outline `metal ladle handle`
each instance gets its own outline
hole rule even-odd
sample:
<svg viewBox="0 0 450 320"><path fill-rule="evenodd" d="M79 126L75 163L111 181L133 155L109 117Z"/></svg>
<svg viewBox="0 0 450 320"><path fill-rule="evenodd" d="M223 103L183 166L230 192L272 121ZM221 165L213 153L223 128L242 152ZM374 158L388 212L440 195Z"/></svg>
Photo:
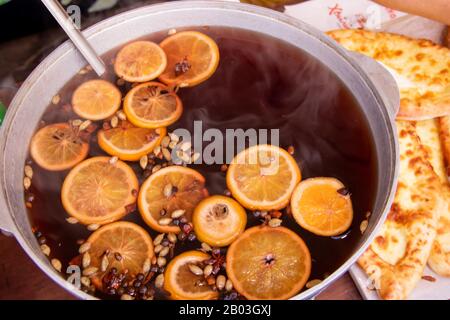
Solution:
<svg viewBox="0 0 450 320"><path fill-rule="evenodd" d="M71 40L75 46L80 52L90 65L99 77L105 73L106 69L105 65L101 58L97 54L87 40L80 31L77 27L64 9L61 5L57 0L41 0L46 7L62 28Z"/></svg>

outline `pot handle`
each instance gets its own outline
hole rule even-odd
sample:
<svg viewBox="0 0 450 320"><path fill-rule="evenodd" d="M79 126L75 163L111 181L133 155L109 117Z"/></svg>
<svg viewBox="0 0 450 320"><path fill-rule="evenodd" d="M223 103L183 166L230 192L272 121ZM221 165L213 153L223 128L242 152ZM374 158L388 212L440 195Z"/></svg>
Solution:
<svg viewBox="0 0 450 320"><path fill-rule="evenodd" d="M10 216L9 217L9 212L7 208L7 206L3 198L0 198L0 231L4 234L8 236L12 235L13 233L14 228L14 224ZM1 194L0 197L2 196Z"/></svg>
<svg viewBox="0 0 450 320"><path fill-rule="evenodd" d="M353 57L358 64L367 74L377 88L384 102L387 107L392 120L395 120L400 106L400 95L399 88L395 79L389 70L375 60L362 54L355 52L349 52L351 57Z"/></svg>
<svg viewBox="0 0 450 320"><path fill-rule="evenodd" d="M9 215L9 211L8 209L5 201L5 197L2 184L1 186L0 184L0 230L3 234L7 235L11 235L13 231L14 227L14 223ZM2 122L6 112L6 108L2 103L0 100L0 135L4 134L2 130L1 129Z"/></svg>

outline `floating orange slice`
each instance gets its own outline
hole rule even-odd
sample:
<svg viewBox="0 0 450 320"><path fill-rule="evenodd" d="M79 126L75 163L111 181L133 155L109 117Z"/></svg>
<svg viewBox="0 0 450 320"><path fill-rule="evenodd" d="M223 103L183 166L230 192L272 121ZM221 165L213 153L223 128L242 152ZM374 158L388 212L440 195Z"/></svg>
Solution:
<svg viewBox="0 0 450 320"><path fill-rule="evenodd" d="M124 102L124 110L127 116L128 120L138 127L147 128L156 128L165 127L170 125L178 120L182 114L183 108L181 101L175 92L171 91L163 84L156 82L149 82L137 86L130 90L126 96Z"/></svg>
<svg viewBox="0 0 450 320"><path fill-rule="evenodd" d="M113 115L119 108L121 104L121 100L122 96L120 91L114 85L107 81L103 80L90 80L80 85L75 91L72 97L72 104L74 112L82 118L96 121L105 119Z"/></svg>
<svg viewBox="0 0 450 320"><path fill-rule="evenodd" d="M30 150L31 156L38 165L47 170L54 171L66 170L71 168L86 158L89 150L89 144L81 139L77 128L72 127L66 123L58 123L49 125L39 130L32 138Z"/></svg>
<svg viewBox="0 0 450 320"><path fill-rule="evenodd" d="M142 184L138 200L139 210L144 221L153 229L160 232L172 232L176 233L180 232L180 228L172 224L164 225L159 224L162 218L170 218L172 213L176 210L186 210L184 215L190 222L193 211L201 200L208 196L208 192L205 187L205 179L201 174L192 169L180 166L171 166L162 169L153 174ZM168 188L172 190L170 194L165 194L164 190Z"/></svg>
<svg viewBox="0 0 450 320"><path fill-rule="evenodd" d="M99 271L92 279L94 284L99 290L102 286L102 277L109 272L112 268L116 268L118 273L122 273L126 270L128 271L127 275L132 278L139 273L142 273L144 265L150 261L154 255L152 239L149 235L142 227L130 222L116 222L104 226L97 230L89 237L87 241L90 245L89 251L90 259L90 267L96 267ZM102 270L101 265L105 255L108 260L106 269Z"/></svg>
<svg viewBox="0 0 450 320"><path fill-rule="evenodd" d="M228 169L226 179L228 188L234 197L245 207L252 210L276 210L284 208L288 204L292 193L301 178L300 170L294 158L286 151L278 147L270 145L257 145L240 152L232 161Z"/></svg>
<svg viewBox="0 0 450 320"><path fill-rule="evenodd" d="M351 225L353 218L353 213L352 204L349 193L343 184L339 180L332 178L312 178L303 181L297 186L292 196L291 203L292 214L299 225L305 229L317 235L324 236L336 236L346 231Z"/></svg>
<svg viewBox="0 0 450 320"><path fill-rule="evenodd" d="M235 240L244 230L246 225L247 219L246 211L240 204L230 197L220 196L216 195L207 198L200 202L197 207L196 207L192 218L195 232L199 240L213 246L220 247L227 246Z"/></svg>
<svg viewBox="0 0 450 320"><path fill-rule="evenodd" d="M236 290L248 299L253 300L280 299L289 299L300 291L308 280L311 269L311 258L309 250L302 239L295 232L283 227L272 228L266 226L262 227L258 226L246 230L228 249L226 261L226 271Z"/></svg>
<svg viewBox="0 0 450 320"><path fill-rule="evenodd" d="M163 50L155 43L148 41L136 41L127 45L120 50L115 59L114 68L117 75L127 81L132 82L141 82L150 81L156 78L166 69L167 63L167 59Z"/></svg>
<svg viewBox="0 0 450 320"><path fill-rule="evenodd" d="M194 31L186 31L177 33L167 38L160 43L161 48L165 51L168 61L166 70L160 75L159 79L163 82L169 85L194 86L206 80L212 76L218 67L219 61L219 49L216 43L208 36L202 33Z"/></svg>
<svg viewBox="0 0 450 320"><path fill-rule="evenodd" d="M166 128L159 128L158 133L153 129L142 128L136 127L127 121L123 121L118 127L105 130L100 130L98 133L98 144L108 155L116 156L120 159L126 161L137 161L143 156L149 154L156 146L160 145L162 139L166 133Z"/></svg>
<svg viewBox="0 0 450 320"><path fill-rule="evenodd" d="M196 275L191 272L189 268L189 264L198 264L210 258L208 254L198 251L187 251L175 257L168 265L165 274L164 289L170 293L170 298L176 300L208 300L217 299L218 295L218 291L214 291L207 285L199 286L197 282L204 281L204 277L201 275Z"/></svg>
<svg viewBox="0 0 450 320"><path fill-rule="evenodd" d="M82 223L87 224L106 224L117 220L123 217L127 212L129 207L135 203L139 187L137 178L132 169L126 164L119 160L115 162L110 157L95 157L84 161L71 170L65 179L62 187L61 194L62 202L65 209L68 213Z"/></svg>

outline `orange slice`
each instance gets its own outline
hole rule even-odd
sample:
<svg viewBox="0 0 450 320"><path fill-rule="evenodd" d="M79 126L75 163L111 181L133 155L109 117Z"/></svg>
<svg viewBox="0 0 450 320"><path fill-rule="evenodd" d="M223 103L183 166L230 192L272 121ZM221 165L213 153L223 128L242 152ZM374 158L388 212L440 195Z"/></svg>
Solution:
<svg viewBox="0 0 450 320"><path fill-rule="evenodd" d="M116 268L118 273L128 270L127 275L131 278L140 273L143 273L143 268L147 260L150 261L154 255L152 239L149 235L142 227L130 222L115 222L102 227L94 232L86 241L90 244L89 253L91 260L89 267L95 267L100 271L93 277L92 281L99 290L102 286L101 278L113 268ZM105 253L108 260L107 268L102 271L101 266Z"/></svg>
<svg viewBox="0 0 450 320"><path fill-rule="evenodd" d="M124 110L127 116L128 120L138 127L147 128L157 128L169 126L179 119L183 110L183 106L181 101L175 92L171 91L164 85L157 82L149 82L137 86L130 90L126 96L124 102Z"/></svg>
<svg viewBox="0 0 450 320"><path fill-rule="evenodd" d="M309 250L302 239L295 232L283 227L272 228L267 226L262 227L258 226L246 230L228 249L226 260L226 271L236 290L248 299L253 300L280 299L288 299L295 295L303 288L309 277L311 269L311 258Z"/></svg>
<svg viewBox="0 0 450 320"><path fill-rule="evenodd" d="M346 231L352 223L353 215L352 203L348 192L340 181L334 178L311 178L302 182L296 187L291 200L291 207L293 216L299 225L305 229L317 235L324 236L336 236Z"/></svg>
<svg viewBox="0 0 450 320"><path fill-rule="evenodd" d="M205 179L201 174L192 169L180 166L171 166L161 169L153 174L142 184L138 199L139 210L144 221L153 229L160 232L169 232L180 233L180 228L172 224L166 225L160 225L160 218L170 218L172 213L176 210L186 210L184 215L190 222L193 211L201 200L208 196L208 192L205 187ZM165 194L164 189L168 186L172 186L172 191L170 195ZM162 211L166 215L161 215Z"/></svg>
<svg viewBox="0 0 450 320"><path fill-rule="evenodd" d="M198 264L210 258L208 254L198 251L187 251L175 257L168 265L164 275L165 276L164 289L170 293L170 298L176 300L210 300L218 298L218 292L212 290L208 285L200 286L196 284L200 281L204 281L204 277L201 275L196 275L191 272L189 268L189 264Z"/></svg>
<svg viewBox="0 0 450 320"><path fill-rule="evenodd" d="M127 45L120 50L115 59L114 68L117 75L127 81L132 82L141 82L150 81L156 78L166 69L167 63L167 59L163 50L155 43L148 41L136 41Z"/></svg>
<svg viewBox="0 0 450 320"><path fill-rule="evenodd" d="M86 158L89 150L89 144L82 140L79 135L78 129L73 127L66 123L58 123L49 125L39 130L33 137L31 141L30 152L32 157L37 164L46 170L55 171L68 170Z"/></svg>
<svg viewBox="0 0 450 320"><path fill-rule="evenodd" d="M74 217L83 224L106 224L117 220L127 214L128 208L134 204L136 200L136 194L139 187L137 177L131 168L126 164L119 160L115 162L110 157L95 157L84 161L71 170L64 181L61 192L61 196L63 205L68 214Z"/></svg>
<svg viewBox="0 0 450 320"><path fill-rule="evenodd" d="M216 195L207 198L200 202L197 207L196 207L192 218L195 232L199 240L213 246L220 247L227 246L233 242L245 229L247 218L246 211L240 204L230 197L220 196Z"/></svg>
<svg viewBox="0 0 450 320"><path fill-rule="evenodd" d="M160 75L159 79L163 82L169 85L179 85L184 87L197 85L211 77L217 69L219 62L219 49L214 40L202 33L194 31L186 31L177 33L167 38L160 43L161 48L165 51L168 61L166 70Z"/></svg>
<svg viewBox="0 0 450 320"><path fill-rule="evenodd" d="M142 128L136 127L129 122L123 121L118 127L105 130L100 130L98 133L98 144L108 155L116 156L120 159L126 161L137 161L143 156L149 154L156 146L160 145L162 139L166 134L166 128L159 128L158 133L153 129Z"/></svg>
<svg viewBox="0 0 450 320"><path fill-rule="evenodd" d="M72 97L72 104L74 112L82 118L96 121L105 119L113 115L120 107L122 97L121 93L116 86L105 80L90 80L80 85L75 91Z"/></svg>
<svg viewBox="0 0 450 320"><path fill-rule="evenodd" d="M294 158L286 151L278 147L270 145L257 145L240 152L232 161L228 169L226 179L228 188L234 197L245 207L252 210L278 210L283 208L288 204L292 193L301 178L300 170Z"/></svg>

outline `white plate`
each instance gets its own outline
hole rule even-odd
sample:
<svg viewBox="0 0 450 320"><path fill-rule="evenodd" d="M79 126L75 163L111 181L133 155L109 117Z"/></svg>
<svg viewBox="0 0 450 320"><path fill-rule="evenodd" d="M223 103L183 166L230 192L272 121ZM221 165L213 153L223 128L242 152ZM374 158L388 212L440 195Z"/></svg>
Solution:
<svg viewBox="0 0 450 320"><path fill-rule="evenodd" d="M286 6L285 13L289 15L305 22L323 31L346 28L354 28L377 29L388 21L407 15L404 13L383 7L371 1L365 0L313 0L294 5ZM432 299L441 300L446 300L450 299L450 278L441 277L426 267L423 274L435 278L436 282L432 282L425 280L421 280L408 298L412 300L428 300ZM441 34L442 25L432 21L422 18L415 17L413 20L406 21L404 24L393 27L388 31L421 38L427 38L438 42ZM370 283L363 270L359 266L355 265L350 268L350 273L363 298L369 300L378 300L380 296L374 291L367 288ZM240 2L237 0L231 0L229 1Z"/></svg>

